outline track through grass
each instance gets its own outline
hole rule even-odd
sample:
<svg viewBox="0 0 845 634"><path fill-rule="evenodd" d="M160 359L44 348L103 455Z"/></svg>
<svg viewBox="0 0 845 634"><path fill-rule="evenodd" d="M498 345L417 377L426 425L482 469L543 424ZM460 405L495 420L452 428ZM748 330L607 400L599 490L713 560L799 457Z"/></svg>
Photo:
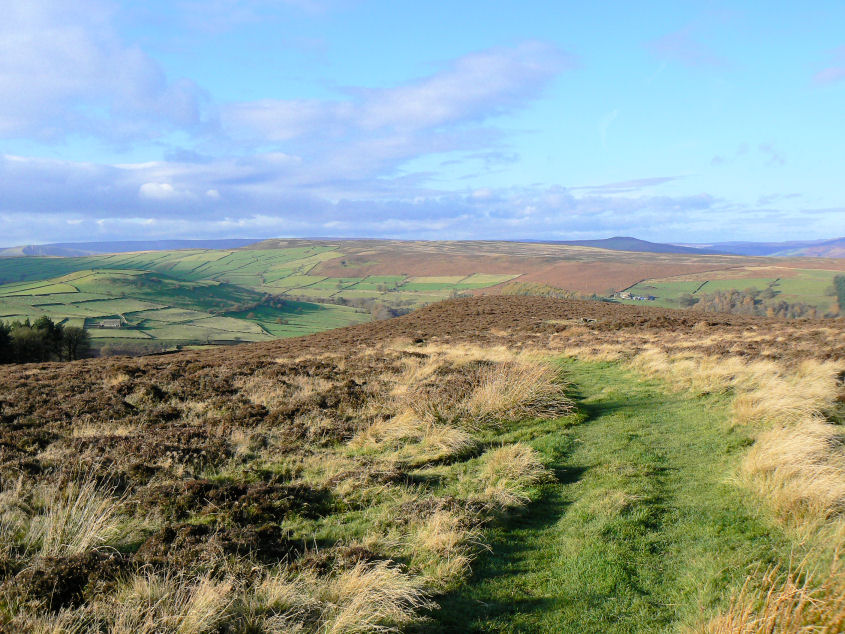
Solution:
<svg viewBox="0 0 845 634"><path fill-rule="evenodd" d="M545 486L542 497L523 516L511 519L492 532L492 551L475 562L475 574L468 584L443 598L429 631L564 632L674 632L699 622L741 585L752 566L788 560L788 540L756 510L755 502L728 480L749 440L743 432L727 428L728 396L673 393L614 364L567 361L563 363L586 421L577 426L538 434L531 443L547 457L559 481Z"/></svg>

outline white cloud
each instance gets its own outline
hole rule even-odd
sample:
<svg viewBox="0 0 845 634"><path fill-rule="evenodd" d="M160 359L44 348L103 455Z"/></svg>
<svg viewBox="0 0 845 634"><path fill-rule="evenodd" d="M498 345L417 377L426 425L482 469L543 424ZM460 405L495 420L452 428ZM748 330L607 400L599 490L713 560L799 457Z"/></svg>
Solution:
<svg viewBox="0 0 845 634"><path fill-rule="evenodd" d="M576 191L563 187L488 188L457 193L423 189L403 181L385 178L358 182L344 195L344 183L323 183L317 188L297 183L297 172L277 156L258 156L247 159L232 159L199 163L153 163L118 166L0 157L0 212L6 245L31 242L154 237L263 237L299 235L375 236L405 238L531 238L558 239L628 234L659 240L671 235L674 240L705 241L726 237L713 233L714 227L730 226L733 237L775 238L760 233L762 213L773 232L783 226L801 226L805 236L835 234L842 211L816 211L797 208L787 211L733 205L705 193L683 196L658 196L634 185L661 183L668 177L641 178L607 187Z"/></svg>
<svg viewBox="0 0 845 634"><path fill-rule="evenodd" d="M138 191L139 197L152 200L168 200L177 199L185 196L185 192L178 192L170 183L155 183L149 182L141 185Z"/></svg>
<svg viewBox="0 0 845 634"><path fill-rule="evenodd" d="M498 48L463 56L439 73L396 87L373 89L350 89L347 100L263 100L231 104L223 108L222 119L225 128L236 136L284 141L305 137L342 138L354 132L372 134L388 131L401 135L448 125L480 121L523 104L538 93L551 79L573 63L571 58L555 47L545 43L530 41L511 48Z"/></svg>
<svg viewBox="0 0 845 634"><path fill-rule="evenodd" d="M202 91L188 79L168 81L161 67L138 47L123 42L111 24L115 5L105 0L87 0L83 2L66 2L62 0L34 0L30 2L4 3L0 30L0 137L58 140L75 133L121 141L138 138L151 138L173 128L193 128L201 124Z"/></svg>

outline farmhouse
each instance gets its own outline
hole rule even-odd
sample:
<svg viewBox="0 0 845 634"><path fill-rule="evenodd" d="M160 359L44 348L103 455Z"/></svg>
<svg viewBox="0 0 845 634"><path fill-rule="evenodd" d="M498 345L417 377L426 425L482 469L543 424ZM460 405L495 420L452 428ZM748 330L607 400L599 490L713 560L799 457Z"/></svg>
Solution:
<svg viewBox="0 0 845 634"><path fill-rule="evenodd" d="M102 328L121 328L122 324L122 319L102 319L97 327Z"/></svg>

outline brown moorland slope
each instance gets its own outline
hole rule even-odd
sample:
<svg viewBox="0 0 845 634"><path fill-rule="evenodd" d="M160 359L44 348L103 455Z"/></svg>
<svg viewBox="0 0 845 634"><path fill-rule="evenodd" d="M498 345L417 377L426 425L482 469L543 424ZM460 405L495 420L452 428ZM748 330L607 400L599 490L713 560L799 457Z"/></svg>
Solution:
<svg viewBox="0 0 845 634"><path fill-rule="evenodd" d="M779 276L790 277L792 269L818 269L830 271L845 271L845 260L820 258L781 258L723 255L709 255L674 253L645 253L536 242L469 241L327 240L306 241L296 240L267 240L245 248L250 249L289 247L319 244L337 249L338 257L322 261L310 271L310 275L324 275L328 277L363 277L369 275L402 275L429 276L485 274L517 275L520 282L537 282L582 293L604 293L622 290L644 280L682 277L689 280L691 275L714 272L718 278L729 277L744 278L759 277L762 271L775 267ZM479 291L479 293L495 292L495 287Z"/></svg>
<svg viewBox="0 0 845 634"><path fill-rule="evenodd" d="M767 416L780 424L797 414L813 417L787 434L761 435L745 468L749 486L788 520L838 517L843 498L835 426L818 421L816 412L831 399L828 387L806 404L801 393L816 375L827 386L831 368L845 360L845 320L787 321L534 297L494 296L449 300L401 317L288 340L138 358L113 358L0 367L0 631L154 631L150 624L165 622L182 631L214 631L218 625L240 631L369 631L414 620L429 604L428 596L452 588L465 577L488 522L531 501L531 487L552 477L532 448L516 439L502 445L501 421L543 419L562 426L573 409L553 368L539 361L535 351L629 360L645 373L687 382L697 390L737 389L738 414L751 421ZM769 398L772 389L791 398L779 404ZM844 403L842 375L834 385ZM807 447L801 428L813 431Z"/></svg>
<svg viewBox="0 0 845 634"><path fill-rule="evenodd" d="M823 321L783 320L726 315L705 315L675 310L597 302L534 297L488 296L447 300L402 317L271 342L143 357L92 359L69 363L49 363L0 366L0 474L20 469L31 472L41 469L32 451L44 449L71 426L94 425L136 415L140 409L127 402L127 396L162 404L171 397L225 401L238 393L235 382L274 364L278 358L316 357L322 354L356 355L397 340L421 344L465 344L545 349L623 347L632 357L645 348L778 360L791 364L804 359L845 360L845 318ZM170 427L163 446L149 450L123 441L117 442L146 455L186 441L193 452L216 451L214 439ZM233 398L227 416L234 420L259 423L267 411ZM316 361L314 368L291 366L290 371L316 376L331 370ZM163 405L153 413L164 423L178 418L181 413ZM338 403L360 388L350 384L331 398ZM155 442L152 436L137 441L144 445Z"/></svg>
<svg viewBox="0 0 845 634"><path fill-rule="evenodd" d="M248 246L246 250L313 245L329 246L338 249L338 257L320 262L309 274L340 278L373 275L455 276L477 273L520 275L519 281L537 282L584 293L604 293L610 290L621 290L645 279L668 278L712 271L738 270L737 277L752 277L757 267L777 267L782 270L815 268L834 271L845 271L845 260L814 258L779 258L721 255L654 253L615 251L597 248L547 243L491 241L459 241L329 240L304 241L298 240L269 240Z"/></svg>

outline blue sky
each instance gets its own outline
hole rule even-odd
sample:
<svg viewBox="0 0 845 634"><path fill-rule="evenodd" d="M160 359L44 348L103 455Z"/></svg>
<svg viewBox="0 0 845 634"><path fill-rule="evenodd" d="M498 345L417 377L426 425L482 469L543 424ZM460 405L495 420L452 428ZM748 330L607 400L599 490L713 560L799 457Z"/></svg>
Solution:
<svg viewBox="0 0 845 634"><path fill-rule="evenodd" d="M630 235L657 241L784 240L845 235L845 30L845 3L742 2L423 2L346 0L184 0L133 2L102 0L10 0L0 28L0 244L170 237L364 236L433 239L478 238L572 239Z"/></svg>

